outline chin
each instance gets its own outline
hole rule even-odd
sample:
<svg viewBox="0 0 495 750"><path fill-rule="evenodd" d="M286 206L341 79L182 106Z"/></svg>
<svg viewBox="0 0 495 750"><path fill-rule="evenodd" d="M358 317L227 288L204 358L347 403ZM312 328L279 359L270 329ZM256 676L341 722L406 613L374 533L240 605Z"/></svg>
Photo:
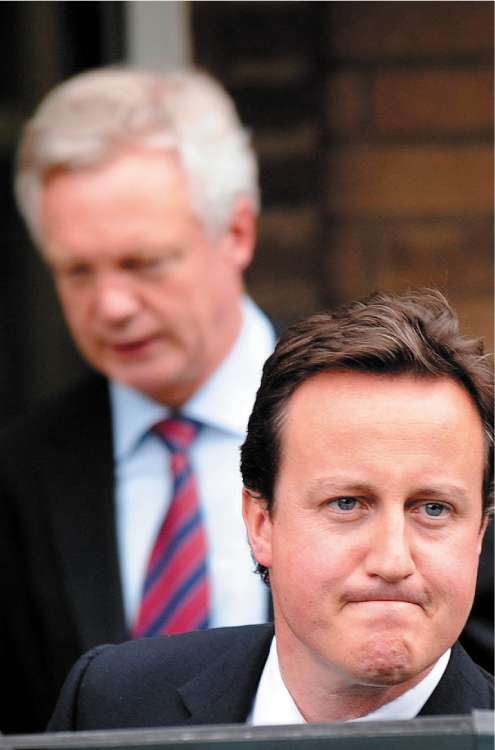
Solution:
<svg viewBox="0 0 495 750"><path fill-rule="evenodd" d="M126 363L118 362L111 362L106 369L109 377L121 382L130 387L152 397L166 386L171 377L169 373L170 367L166 368L158 363L135 360Z"/></svg>
<svg viewBox="0 0 495 750"><path fill-rule="evenodd" d="M354 673L360 682L370 685L383 686L390 686L402 683L414 677L420 671L415 668L413 656L410 648L405 639L398 637L394 638L386 637L373 643L369 643L356 651L355 669Z"/></svg>

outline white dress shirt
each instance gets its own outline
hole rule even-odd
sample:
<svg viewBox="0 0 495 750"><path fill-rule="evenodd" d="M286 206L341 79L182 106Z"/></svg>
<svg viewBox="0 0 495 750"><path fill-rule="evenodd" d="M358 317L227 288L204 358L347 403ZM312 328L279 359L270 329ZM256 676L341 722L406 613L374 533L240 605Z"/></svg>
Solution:
<svg viewBox="0 0 495 750"><path fill-rule="evenodd" d="M191 447L190 458L196 475L209 544L208 556L212 601L211 627L263 622L266 618L268 597L266 587L255 573L241 513L240 448L261 376L262 365L273 349L275 341L274 331L268 320L248 297L243 299L243 322L239 336L227 357L209 379L181 409L182 413L201 422L203 426ZM130 628L137 615L146 568L153 543L171 499L172 483L169 468L170 456L162 440L148 431L155 423L167 417L170 410L128 387L112 382L110 388L113 428L116 487L116 516L118 549L126 620Z"/></svg>
<svg viewBox="0 0 495 750"><path fill-rule="evenodd" d="M271 645L268 658L265 664L247 723L253 725L282 725L306 723L291 695L286 687L281 675L278 659L275 636ZM414 718L425 704L438 684L447 666L450 656L450 648L440 657L426 677L415 686L392 701L365 715L349 721L396 720L409 719Z"/></svg>

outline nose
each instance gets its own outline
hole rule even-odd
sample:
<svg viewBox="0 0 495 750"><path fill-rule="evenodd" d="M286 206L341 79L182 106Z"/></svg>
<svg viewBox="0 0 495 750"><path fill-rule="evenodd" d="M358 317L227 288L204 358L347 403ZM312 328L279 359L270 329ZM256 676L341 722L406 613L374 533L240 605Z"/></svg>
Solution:
<svg viewBox="0 0 495 750"><path fill-rule="evenodd" d="M126 322L134 316L138 310L139 306L139 302L137 296L128 285L119 282L113 279L100 279L97 285L95 295L95 303L97 312L100 318L107 323L114 324L121 324Z"/></svg>
<svg viewBox="0 0 495 750"><path fill-rule="evenodd" d="M366 572L371 576L376 576L388 582L393 583L403 580L413 574L415 566L412 554L410 534L404 518L394 515L393 517L377 519L371 530L372 537L369 542L369 546L365 562Z"/></svg>

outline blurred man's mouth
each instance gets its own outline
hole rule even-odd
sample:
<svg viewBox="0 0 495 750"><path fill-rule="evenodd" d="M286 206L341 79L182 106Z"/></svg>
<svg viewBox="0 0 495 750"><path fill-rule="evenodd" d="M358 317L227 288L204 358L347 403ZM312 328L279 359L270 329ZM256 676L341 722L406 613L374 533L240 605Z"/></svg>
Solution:
<svg viewBox="0 0 495 750"><path fill-rule="evenodd" d="M123 357L130 357L146 353L151 347L155 340L154 336L147 337L128 341L116 342L109 344L109 348L118 356Z"/></svg>

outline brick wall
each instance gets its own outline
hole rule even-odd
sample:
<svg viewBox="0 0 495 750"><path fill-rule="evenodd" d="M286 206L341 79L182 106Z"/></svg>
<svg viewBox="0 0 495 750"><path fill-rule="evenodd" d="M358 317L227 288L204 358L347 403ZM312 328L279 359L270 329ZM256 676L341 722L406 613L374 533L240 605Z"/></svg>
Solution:
<svg viewBox="0 0 495 750"><path fill-rule="evenodd" d="M196 60L221 78L236 98L244 120L252 127L261 163L264 204L257 260L248 279L255 298L275 317L287 319L381 288L398 290L417 285L437 285L447 292L468 330L492 342L493 236L492 209L493 45L493 5L488 2L246 2L227 3L193 2Z"/></svg>
<svg viewBox="0 0 495 750"><path fill-rule="evenodd" d="M446 290L470 330L492 341L492 140L493 106L492 53L493 38L492 3L479 2L329 3L328 32L330 50L326 110L333 138L327 153L327 228L326 261L327 283L336 299L359 295L370 287L402 288L415 284L437 285ZM331 116L343 98L348 100L345 116Z"/></svg>

